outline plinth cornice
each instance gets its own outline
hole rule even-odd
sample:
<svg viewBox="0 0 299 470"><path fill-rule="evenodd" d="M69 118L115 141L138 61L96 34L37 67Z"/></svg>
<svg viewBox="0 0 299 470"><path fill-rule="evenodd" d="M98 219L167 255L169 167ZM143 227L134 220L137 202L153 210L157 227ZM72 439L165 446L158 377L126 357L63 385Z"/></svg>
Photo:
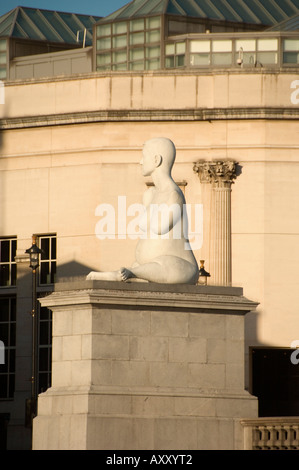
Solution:
<svg viewBox="0 0 299 470"><path fill-rule="evenodd" d="M244 297L242 289L237 288L210 286L159 285L147 283L126 283L94 281L83 281L72 283L63 283L56 285L55 291L49 295L39 299L41 305L51 309L63 307L67 305L73 305L79 307L86 305L112 305L137 308L154 309L158 305L160 309L174 308L178 310L186 310L202 312L208 309L216 313L227 313L227 311L238 314L245 314L250 311L255 310L258 304Z"/></svg>

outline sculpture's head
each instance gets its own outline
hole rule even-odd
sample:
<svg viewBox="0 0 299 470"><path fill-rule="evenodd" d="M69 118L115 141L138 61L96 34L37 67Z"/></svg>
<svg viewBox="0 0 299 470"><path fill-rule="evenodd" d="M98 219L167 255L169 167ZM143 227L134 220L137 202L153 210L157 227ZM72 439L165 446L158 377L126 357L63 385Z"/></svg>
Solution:
<svg viewBox="0 0 299 470"><path fill-rule="evenodd" d="M143 149L143 157L141 161L143 168L143 175L148 176L152 174L158 168L166 173L170 174L173 165L175 160L176 152L175 147L173 143L169 138L157 138L151 139L145 142Z"/></svg>

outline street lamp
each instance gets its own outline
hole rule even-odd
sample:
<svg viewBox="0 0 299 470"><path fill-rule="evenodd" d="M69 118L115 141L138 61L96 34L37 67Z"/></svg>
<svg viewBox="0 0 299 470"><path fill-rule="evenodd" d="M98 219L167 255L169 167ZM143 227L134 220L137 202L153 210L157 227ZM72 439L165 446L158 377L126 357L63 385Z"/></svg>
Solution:
<svg viewBox="0 0 299 470"><path fill-rule="evenodd" d="M201 265L200 263L199 275L198 284L203 285L207 285L207 277L210 277L210 275L206 270L205 272L204 264L204 260L200 260Z"/></svg>
<svg viewBox="0 0 299 470"><path fill-rule="evenodd" d="M37 386L38 382L37 377L37 348L38 330L37 305L36 282L36 276L37 270L39 266L39 257L42 252L36 245L36 236L32 236L32 244L31 248L27 249L26 252L29 256L30 263L29 265L32 270L32 338L32 360L31 395L31 399L26 402L27 418L32 424L32 419L36 416L37 412L37 399L38 393Z"/></svg>

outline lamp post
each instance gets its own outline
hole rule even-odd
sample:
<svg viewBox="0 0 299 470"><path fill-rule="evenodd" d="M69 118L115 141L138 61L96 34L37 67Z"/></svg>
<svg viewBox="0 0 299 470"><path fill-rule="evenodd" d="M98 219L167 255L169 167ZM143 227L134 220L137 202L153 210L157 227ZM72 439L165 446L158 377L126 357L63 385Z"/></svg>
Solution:
<svg viewBox="0 0 299 470"><path fill-rule="evenodd" d="M43 252L36 246L36 236L32 236L32 244L31 248L27 249L25 253L29 253L30 265L29 265L32 270L32 336L32 366L31 389L31 399L29 405L29 411L27 403L27 409L30 415L30 421L32 422L33 417L35 417L37 413L37 397L38 393L37 386L38 383L37 378L37 347L38 331L37 304L36 281L36 276L37 270L39 266L39 255Z"/></svg>
<svg viewBox="0 0 299 470"><path fill-rule="evenodd" d="M199 277L198 284L203 285L207 285L207 278L210 277L210 273L206 272L204 266L204 260L200 260L201 265L200 263Z"/></svg>

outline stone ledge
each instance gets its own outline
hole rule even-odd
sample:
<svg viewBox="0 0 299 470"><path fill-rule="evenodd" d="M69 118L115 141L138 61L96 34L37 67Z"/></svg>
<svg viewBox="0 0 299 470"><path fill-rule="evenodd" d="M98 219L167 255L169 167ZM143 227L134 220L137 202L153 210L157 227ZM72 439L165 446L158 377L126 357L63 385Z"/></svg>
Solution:
<svg viewBox="0 0 299 470"><path fill-rule="evenodd" d="M243 296L243 289L236 287L208 286L195 286L178 284L174 285L138 282L130 282L126 283L110 281L96 281L83 278L77 278L72 280L68 279L64 282L58 282L53 293L48 296L39 299L41 305L50 308L71 305L78 307L85 305L115 305L119 308L126 308L130 306L134 309L138 308L149 309L158 305L160 309L172 308L178 310L182 309L192 311L205 312L208 308L210 313L219 313L244 314L256 309L258 303L249 300Z"/></svg>
<svg viewBox="0 0 299 470"><path fill-rule="evenodd" d="M86 395L109 395L140 396L177 397L200 398L241 399L239 400L247 399L256 401L256 397L252 395L246 390L204 389L194 388L194 389L174 387L152 387L148 388L138 387L115 386L95 385L90 385L88 386L51 387L45 392L39 395L40 397L51 396ZM255 422L253 418L252 422Z"/></svg>
<svg viewBox="0 0 299 470"><path fill-rule="evenodd" d="M174 388L168 389L150 390L128 389L120 390L116 387L92 387L79 389L73 388L51 388L39 396L39 416L76 415L84 413L88 413L94 417L122 417L132 418L145 417L152 419L166 417L172 418L197 417L206 417L240 419L256 416L257 398L244 391L206 390L206 392L182 390Z"/></svg>
<svg viewBox="0 0 299 470"><path fill-rule="evenodd" d="M129 282L106 281L92 280L88 280L84 277L59 278L55 285L55 291L58 292L71 290L94 289L105 289L114 290L135 291L159 292L180 293L193 293L197 294L201 293L205 294L226 295L241 296L243 293L243 288L239 287L213 286L178 284L165 284L133 281Z"/></svg>
<svg viewBox="0 0 299 470"><path fill-rule="evenodd" d="M0 119L0 129L4 130L13 129L62 125L101 122L123 122L174 121L202 121L223 120L274 119L279 120L284 119L297 120L299 115L299 109L288 107L257 107L235 108L230 107L226 108L171 109L163 110L154 109L150 110L139 109L133 110L126 110L92 111L54 114L35 116L29 116L6 118Z"/></svg>

